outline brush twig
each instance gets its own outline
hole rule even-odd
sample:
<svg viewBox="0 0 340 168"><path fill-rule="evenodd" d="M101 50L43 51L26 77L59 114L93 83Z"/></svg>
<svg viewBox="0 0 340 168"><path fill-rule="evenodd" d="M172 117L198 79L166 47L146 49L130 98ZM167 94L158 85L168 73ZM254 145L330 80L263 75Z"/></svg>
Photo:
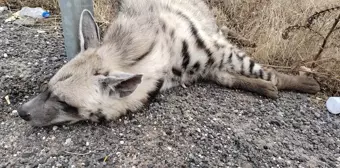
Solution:
<svg viewBox="0 0 340 168"><path fill-rule="evenodd" d="M314 61L318 60L321 56L321 55L324 50L329 38L336 28L336 27L340 21L340 13L336 19L335 19L333 24L331 28L324 39L322 44L318 52L314 57L313 59ZM317 66L314 62L312 65L312 68L315 68Z"/></svg>

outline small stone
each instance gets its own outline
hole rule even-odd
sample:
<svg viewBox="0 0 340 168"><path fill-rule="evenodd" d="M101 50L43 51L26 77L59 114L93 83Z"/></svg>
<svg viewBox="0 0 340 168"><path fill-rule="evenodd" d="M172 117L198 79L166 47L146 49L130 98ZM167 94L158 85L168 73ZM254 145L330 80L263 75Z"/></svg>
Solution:
<svg viewBox="0 0 340 168"><path fill-rule="evenodd" d="M24 158L28 158L34 155L34 153L28 153L30 152L26 153L23 153L22 156Z"/></svg>
<svg viewBox="0 0 340 168"><path fill-rule="evenodd" d="M7 58L8 56L7 52L6 54L5 52L3 55L4 58Z"/></svg>
<svg viewBox="0 0 340 168"><path fill-rule="evenodd" d="M70 145L72 142L72 140L73 139L70 138L66 139L66 140L64 144L65 145Z"/></svg>
<svg viewBox="0 0 340 168"><path fill-rule="evenodd" d="M58 161L56 164L56 167L62 167L62 163L61 165Z"/></svg>
<svg viewBox="0 0 340 168"><path fill-rule="evenodd" d="M58 128L58 126L53 126L52 130L53 128L53 131L56 131Z"/></svg>
<svg viewBox="0 0 340 168"><path fill-rule="evenodd" d="M13 110L11 114L14 116L18 115L18 111L17 110Z"/></svg>
<svg viewBox="0 0 340 168"><path fill-rule="evenodd" d="M52 57L51 60L54 61L58 60L58 58L56 57Z"/></svg>
<svg viewBox="0 0 340 168"><path fill-rule="evenodd" d="M124 141L120 141L120 144L124 144Z"/></svg>
<svg viewBox="0 0 340 168"><path fill-rule="evenodd" d="M89 146L91 144L88 142L86 142L86 146Z"/></svg>
<svg viewBox="0 0 340 168"><path fill-rule="evenodd" d="M320 118L321 116L321 114L316 112L314 114L316 118Z"/></svg>
<svg viewBox="0 0 340 168"><path fill-rule="evenodd" d="M41 30L37 30L38 33L45 33L47 31Z"/></svg>
<svg viewBox="0 0 340 168"><path fill-rule="evenodd" d="M172 147L168 146L167 149L171 151L172 149Z"/></svg>

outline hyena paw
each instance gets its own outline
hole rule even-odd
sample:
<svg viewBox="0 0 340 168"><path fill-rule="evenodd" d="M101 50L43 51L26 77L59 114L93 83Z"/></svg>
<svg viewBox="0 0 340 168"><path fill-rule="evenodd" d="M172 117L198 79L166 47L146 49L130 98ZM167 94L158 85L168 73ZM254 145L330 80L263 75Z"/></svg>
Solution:
<svg viewBox="0 0 340 168"><path fill-rule="evenodd" d="M278 91L277 87L273 84L269 82L260 82L262 83L258 83L258 87L257 92L263 96L265 96L269 98L276 99L278 98Z"/></svg>
<svg viewBox="0 0 340 168"><path fill-rule="evenodd" d="M301 86L297 89L300 91L306 93L314 94L320 91L320 86L319 84L314 78L305 76L299 76L298 78L298 82L299 81Z"/></svg>

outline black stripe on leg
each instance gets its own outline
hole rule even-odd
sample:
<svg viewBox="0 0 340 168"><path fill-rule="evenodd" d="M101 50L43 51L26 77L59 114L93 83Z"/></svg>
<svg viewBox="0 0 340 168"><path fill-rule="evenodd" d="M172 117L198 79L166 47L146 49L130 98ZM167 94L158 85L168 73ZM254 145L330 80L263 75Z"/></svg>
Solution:
<svg viewBox="0 0 340 168"><path fill-rule="evenodd" d="M183 56L182 67L185 71L186 70L188 65L190 61L190 57L188 49L188 45L186 41L183 41L182 44L182 58Z"/></svg>
<svg viewBox="0 0 340 168"><path fill-rule="evenodd" d="M234 69L234 64L233 66L232 61L233 53L231 52L228 57L228 64L233 71Z"/></svg>
<svg viewBox="0 0 340 168"><path fill-rule="evenodd" d="M182 72L179 70L175 68L172 68L172 73L175 75L180 77L181 75L182 77Z"/></svg>
<svg viewBox="0 0 340 168"><path fill-rule="evenodd" d="M198 34L198 31L194 25L187 17L187 16L184 15L180 13L180 15L186 19L187 19L188 23L189 21L191 31L194 36L196 40L196 45L197 43L198 47L203 49L207 48L203 41Z"/></svg>
<svg viewBox="0 0 340 168"><path fill-rule="evenodd" d="M243 75L244 75L245 71L244 73L244 62L241 62L241 67L240 74Z"/></svg>
<svg viewBox="0 0 340 168"><path fill-rule="evenodd" d="M190 25L191 31L194 36L196 40L196 43L198 47L199 48L203 49L209 58L210 59L212 55L212 53L205 44L204 42L199 35L197 30L193 23L190 22Z"/></svg>
<svg viewBox="0 0 340 168"><path fill-rule="evenodd" d="M157 82L156 87L155 86L154 90L148 92L148 95L147 102L151 102L157 95L160 91L161 87L162 88L164 81L163 79L159 79Z"/></svg>
<svg viewBox="0 0 340 168"><path fill-rule="evenodd" d="M215 59L211 57L210 57L206 63L205 67L210 67L215 63Z"/></svg>
<svg viewBox="0 0 340 168"><path fill-rule="evenodd" d="M196 72L199 71L200 67L200 63L198 62L196 62L193 66L191 70L189 72L190 75L192 75Z"/></svg>
<svg viewBox="0 0 340 168"><path fill-rule="evenodd" d="M197 72L200 68L200 63L198 62L196 62L193 67L193 70L194 68Z"/></svg>
<svg viewBox="0 0 340 168"><path fill-rule="evenodd" d="M209 59L212 58L212 60L210 60L209 64L206 64L206 66L210 66L208 65L212 62L211 61L215 62L215 61L212 57L212 51L210 51L210 50L206 45L203 40L200 36L197 29L194 24L189 18L189 17L183 14L182 12L176 11L176 15L177 14L183 18L189 23L191 32L195 38L196 40L197 47L203 49L207 55Z"/></svg>
<svg viewBox="0 0 340 168"><path fill-rule="evenodd" d="M262 80L263 78L263 70L261 68L259 71L259 76Z"/></svg>
<svg viewBox="0 0 340 168"><path fill-rule="evenodd" d="M267 74L267 81L271 81L272 75L271 71L270 73L269 71Z"/></svg>
<svg viewBox="0 0 340 168"><path fill-rule="evenodd" d="M253 74L253 70L255 65L255 62L252 60L250 60L249 70L250 74Z"/></svg>

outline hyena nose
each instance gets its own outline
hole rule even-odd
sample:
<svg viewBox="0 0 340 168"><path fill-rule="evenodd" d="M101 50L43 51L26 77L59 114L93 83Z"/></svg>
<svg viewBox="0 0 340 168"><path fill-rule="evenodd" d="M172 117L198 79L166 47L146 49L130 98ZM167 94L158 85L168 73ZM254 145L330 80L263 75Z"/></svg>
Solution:
<svg viewBox="0 0 340 168"><path fill-rule="evenodd" d="M30 114L21 107L18 109L18 113L20 117L26 121L30 121L31 119Z"/></svg>

